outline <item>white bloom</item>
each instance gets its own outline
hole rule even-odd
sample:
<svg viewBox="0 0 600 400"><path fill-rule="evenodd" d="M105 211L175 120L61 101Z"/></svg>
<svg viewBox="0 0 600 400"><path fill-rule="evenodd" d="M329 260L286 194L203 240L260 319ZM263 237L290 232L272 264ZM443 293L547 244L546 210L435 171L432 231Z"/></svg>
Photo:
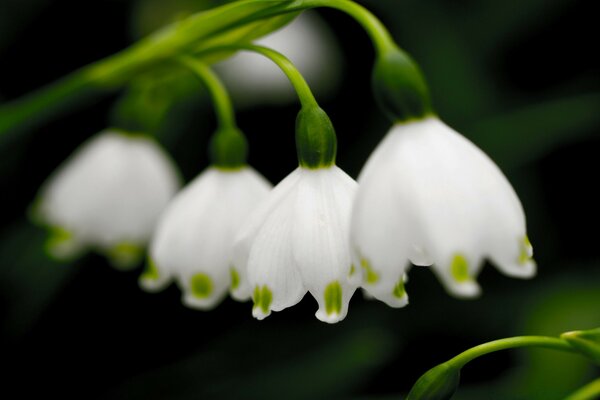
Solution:
<svg viewBox="0 0 600 400"><path fill-rule="evenodd" d="M253 316L262 320L272 312L296 305L308 290L318 302L319 308L316 315L319 320L330 323L338 322L346 316L349 301L357 286L349 282L347 278L351 269L351 258L348 241L351 207L357 183L336 166L326 168L310 169L299 167L276 186L267 199L250 216L239 232L234 247L234 267L240 276L240 285L232 293L238 300L252 296L254 301Z"/></svg>
<svg viewBox="0 0 600 400"><path fill-rule="evenodd" d="M435 117L395 125L371 156L359 177L359 188L354 205L351 235L352 248L363 268L366 291L390 305L399 307L407 302L401 285L410 262L419 265L430 265L450 293L463 297L477 296L481 290L475 280L485 258L489 258L498 269L509 276L527 278L534 275L536 267L532 258L532 248L527 238L524 213L518 197L498 167L476 146Z"/></svg>
<svg viewBox="0 0 600 400"><path fill-rule="evenodd" d="M325 94L336 86L339 81L340 71L340 58L334 38L329 28L316 14L309 12L304 12L291 23L281 29L255 41L255 44L271 48L284 54L290 59L319 95ZM284 100L293 102L296 98L296 94L285 75L272 61L260 55L244 52L240 52L218 64L217 69L236 99L236 103L244 105L254 105L258 102L277 104Z"/></svg>
<svg viewBox="0 0 600 400"><path fill-rule="evenodd" d="M43 185L33 210L35 220L47 226L54 234L47 243L50 254L61 259L71 258L90 248L105 254L116 267L127 268L138 262L151 235L159 215L179 187L178 173L171 160L155 141L145 136L128 134L114 130L106 130L85 142Z"/></svg>
<svg viewBox="0 0 600 400"><path fill-rule="evenodd" d="M272 187L265 179L252 169L248 167L232 170L224 170L213 167L204 171L175 197L161 217L150 246L150 257L148 269L140 278L140 284L145 290L154 291L161 289L175 277L183 293L182 302L189 307L204 309L213 308L225 295L230 286L235 287L239 280L235 272L230 269L231 249L234 236L243 221L258 202L266 197Z"/></svg>

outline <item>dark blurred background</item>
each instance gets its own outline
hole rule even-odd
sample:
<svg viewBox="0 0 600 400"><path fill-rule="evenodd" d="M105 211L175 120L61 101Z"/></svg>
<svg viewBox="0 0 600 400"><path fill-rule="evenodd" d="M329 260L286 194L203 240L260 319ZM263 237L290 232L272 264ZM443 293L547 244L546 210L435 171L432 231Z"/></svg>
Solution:
<svg viewBox="0 0 600 400"><path fill-rule="evenodd" d="M29 223L25 214L41 183L86 138L111 124L139 124L159 136L189 181L207 165L206 143L215 125L212 109L199 85L181 95L167 83L143 98L116 92L32 130L0 148L0 178L2 202L0 237L0 358L5 370L1 377L3 398L47 397L96 399L185 399L208 398L255 399L374 399L401 398L424 371L472 346L493 339L522 334L556 335L566 330L600 327L599 184L600 83L597 53L598 27L593 0L446 0L366 0L361 2L382 18L400 44L421 64L429 83L439 116L486 151L503 169L522 200L539 270L537 278L527 281L509 279L487 264L479 278L484 296L470 302L449 297L427 269L413 269L407 289L412 304L400 310L354 295L347 319L333 327L315 320L316 302L307 296L300 304L259 322L252 319L250 304L226 300L212 312L191 311L181 306L176 286L152 296L137 287L138 271L122 272L111 269L102 257L91 254L72 264L59 264L43 255L44 232ZM117 0L95 1L53 0L0 0L0 101L8 101L48 83L88 63L112 54L171 18L220 3L206 0ZM318 11L337 36L342 57L341 84L320 102L334 121L339 137L339 165L354 177L390 125L372 101L369 79L373 53L365 34L351 19L335 11ZM559 399L599 375L600 371L582 358L546 350L517 350L486 356L465 367L457 399ZM296 166L293 138L294 117L299 107L292 101L276 105L241 108L237 120L251 141L251 164L276 184ZM114 103L139 105L135 119L115 110Z"/></svg>

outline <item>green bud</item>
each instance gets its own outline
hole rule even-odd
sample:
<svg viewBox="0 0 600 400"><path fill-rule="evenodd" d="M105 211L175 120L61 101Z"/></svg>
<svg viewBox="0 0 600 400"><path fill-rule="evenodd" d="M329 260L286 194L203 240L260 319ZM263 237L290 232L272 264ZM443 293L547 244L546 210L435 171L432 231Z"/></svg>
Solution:
<svg viewBox="0 0 600 400"><path fill-rule="evenodd" d="M212 164L219 168L226 169L237 169L242 167L246 164L248 147L246 138L239 129L232 127L219 129L212 137L209 147L209 152Z"/></svg>
<svg viewBox="0 0 600 400"><path fill-rule="evenodd" d="M443 363L433 368L420 377L413 387L408 395L407 400L446 400L451 399L458 387L460 378L460 369L447 363Z"/></svg>
<svg viewBox="0 0 600 400"><path fill-rule="evenodd" d="M585 356L589 358L596 363L600 365L600 328L590 330L566 332L561 335L562 339L567 341L571 346Z"/></svg>
<svg viewBox="0 0 600 400"><path fill-rule="evenodd" d="M334 128L327 114L317 105L312 107L303 107L299 113L296 120L296 143L299 163L302 167L315 169L332 166L335 162L337 147L337 141Z"/></svg>
<svg viewBox="0 0 600 400"><path fill-rule="evenodd" d="M397 47L380 54L376 60L372 76L372 83L375 97L386 115L394 122L400 122L415 119L420 119L432 113L432 109L427 84L417 64L404 52Z"/></svg>

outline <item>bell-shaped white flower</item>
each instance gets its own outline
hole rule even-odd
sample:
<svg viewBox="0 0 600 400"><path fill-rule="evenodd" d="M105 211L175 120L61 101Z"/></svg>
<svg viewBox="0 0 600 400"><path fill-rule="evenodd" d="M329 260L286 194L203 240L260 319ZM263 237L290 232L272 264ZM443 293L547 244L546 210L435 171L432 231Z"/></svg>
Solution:
<svg viewBox="0 0 600 400"><path fill-rule="evenodd" d="M161 212L179 188L179 176L172 161L153 139L139 134L131 134L116 130L106 130L88 140L45 182L32 209L32 216L34 220L48 227L53 234L47 242L47 248L51 255L60 259L68 259L76 256L88 248L106 255L115 267L126 268L133 266L140 260L145 246L149 240Z"/></svg>
<svg viewBox="0 0 600 400"><path fill-rule="evenodd" d="M252 296L254 302L253 315L260 320L274 312L297 304L308 290L318 302L319 308L316 315L319 320L330 323L338 322L346 316L349 301L357 287L347 279L352 267L348 241L351 207L357 183L340 169L335 166L313 169L299 167L276 186L267 199L251 215L238 233L234 247L233 265L240 278L240 285L231 292L237 299L246 299Z"/></svg>
<svg viewBox="0 0 600 400"><path fill-rule="evenodd" d="M265 198L271 189L270 183L255 171L248 167L228 170L210 167L197 177L174 198L161 217L150 246L148 268L140 278L140 286L147 291L159 291L174 278L183 292L182 301L185 305L193 308L206 309L214 307L226 294L230 286L235 289L239 282L239 278L230 263L233 239L240 226L249 213L256 207L257 203Z"/></svg>
<svg viewBox="0 0 600 400"><path fill-rule="evenodd" d="M318 95L325 95L337 86L339 81L341 65L341 57L330 29L321 19L318 15L311 12L304 12L288 25L266 36L255 41L255 43L281 52L287 56L309 82ZM251 53L241 52L217 64L216 68L230 88L238 106L255 105L259 102L263 103L278 104L284 101L294 101L295 93L283 73L269 60Z"/></svg>
<svg viewBox="0 0 600 400"><path fill-rule="evenodd" d="M411 262L416 265L430 266L450 293L460 297L471 297L479 294L480 289L475 279L485 259L489 259L500 271L512 277L529 278L535 274L536 266L532 258L532 248L527 238L524 212L516 193L498 167L476 146L435 117L396 124L373 153L358 178L359 188L354 204L351 234L351 243L358 262L362 268L364 287L370 294L392 306L399 307L407 303L403 285L406 272Z"/></svg>

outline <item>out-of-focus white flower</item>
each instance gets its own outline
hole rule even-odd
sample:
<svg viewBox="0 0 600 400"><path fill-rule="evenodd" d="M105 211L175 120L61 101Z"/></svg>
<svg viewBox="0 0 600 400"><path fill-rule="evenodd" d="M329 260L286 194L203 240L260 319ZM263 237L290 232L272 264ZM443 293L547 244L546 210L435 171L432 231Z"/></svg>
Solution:
<svg viewBox="0 0 600 400"><path fill-rule="evenodd" d="M254 302L253 315L261 320L274 311L278 311L297 304L308 290L318 302L319 308L316 315L319 320L330 323L338 322L346 316L349 301L357 286L349 282L348 276L352 267L348 241L351 206L357 183L337 167L333 166L314 169L299 167L276 186L267 199L254 211L240 230L235 242L233 264L241 283L231 292L235 298L246 299L251 296Z"/></svg>
<svg viewBox="0 0 600 400"><path fill-rule="evenodd" d="M460 297L471 297L479 294L480 289L475 280L485 258L490 259L500 271L512 277L529 278L535 274L536 266L532 258L532 248L527 238L524 213L517 195L498 167L476 146L435 117L396 124L370 157L358 180L359 188L354 205L351 234L351 243L362 272L364 286L370 294L392 306L399 307L407 303L403 287L404 275L410 264L430 266L450 293Z"/></svg>
<svg viewBox="0 0 600 400"><path fill-rule="evenodd" d="M150 246L148 268L140 278L140 286L148 291L158 291L175 278L183 293L182 302L189 307L207 309L214 307L225 295L229 287L235 288L240 282L236 272L230 268L231 250L234 236L243 221L260 200L265 199L272 186L260 175L249 167L227 170L211 167L202 173L175 197L161 217Z"/></svg>
<svg viewBox="0 0 600 400"><path fill-rule="evenodd" d="M255 41L256 44L271 48L280 52L290 59L310 84L320 98L336 87L341 77L341 56L330 29L316 14L309 12L304 12L295 20L281 29ZM296 95L287 78L277 66L270 60L256 54L241 52L218 64L216 68L231 91L238 105L278 104L284 101L295 101Z"/></svg>
<svg viewBox="0 0 600 400"><path fill-rule="evenodd" d="M92 249L106 255L115 267L126 268L133 266L140 260L144 248L151 236L160 213L179 188L179 176L173 162L154 140L144 135L127 133L116 130L105 130L84 143L43 185L32 210L34 220L48 227L52 234L47 243L48 253L59 259L71 259L87 249Z"/></svg>

